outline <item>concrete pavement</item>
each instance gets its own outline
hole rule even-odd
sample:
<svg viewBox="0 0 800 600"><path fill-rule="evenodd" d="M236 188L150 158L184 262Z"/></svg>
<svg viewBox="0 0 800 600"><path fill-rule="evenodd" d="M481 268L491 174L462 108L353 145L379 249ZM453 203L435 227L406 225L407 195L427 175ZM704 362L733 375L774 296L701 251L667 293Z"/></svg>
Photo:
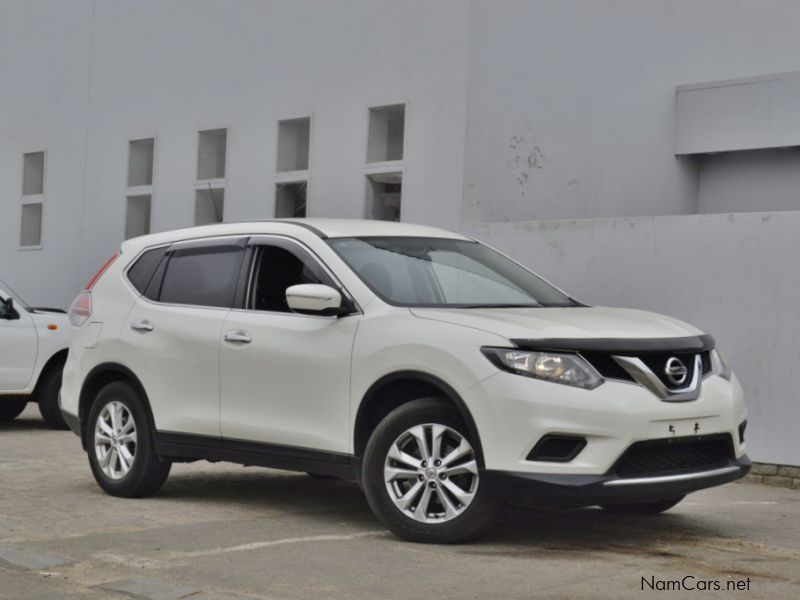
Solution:
<svg viewBox="0 0 800 600"><path fill-rule="evenodd" d="M95 484L77 438L72 433L48 431L32 406L15 422L0 426L0 598L174 599L429 598L636 598L652 596L667 585L672 598L735 595L745 598L800 598L800 491L741 483L694 494L663 516L633 518L613 516L596 509L561 512L504 511L489 533L476 543L454 546L415 545L397 540L375 520L358 488L338 481L313 479L302 474L203 462L174 466L170 480L156 497L130 501L106 496ZM676 582L697 588L716 581L724 588L721 592L675 591ZM725 592L728 580L749 589Z"/></svg>

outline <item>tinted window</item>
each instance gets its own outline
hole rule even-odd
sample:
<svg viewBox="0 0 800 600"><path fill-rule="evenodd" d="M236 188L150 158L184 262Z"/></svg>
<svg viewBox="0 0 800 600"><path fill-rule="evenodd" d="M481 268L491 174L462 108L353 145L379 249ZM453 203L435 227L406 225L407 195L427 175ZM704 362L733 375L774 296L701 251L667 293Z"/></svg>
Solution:
<svg viewBox="0 0 800 600"><path fill-rule="evenodd" d="M165 256L168 249L167 247L152 249L144 253L127 272L127 276L132 285L141 293L144 294L160 262Z"/></svg>
<svg viewBox="0 0 800 600"><path fill-rule="evenodd" d="M304 252L290 244L260 245L257 254L250 295L249 307L257 310L279 312L291 312L286 301L285 293L287 288L294 285L311 283L318 284L333 285L333 283L316 261Z"/></svg>
<svg viewBox="0 0 800 600"><path fill-rule="evenodd" d="M165 303L184 304L217 307L232 307L243 253L242 248L227 246L196 248L174 251L168 262L161 289L159 300Z"/></svg>
<svg viewBox="0 0 800 600"><path fill-rule="evenodd" d="M531 272L490 248L469 240L401 237L377 237L373 238L345 238L329 240L329 244L374 292L392 304L405 306L508 307L575 306L573 300Z"/></svg>

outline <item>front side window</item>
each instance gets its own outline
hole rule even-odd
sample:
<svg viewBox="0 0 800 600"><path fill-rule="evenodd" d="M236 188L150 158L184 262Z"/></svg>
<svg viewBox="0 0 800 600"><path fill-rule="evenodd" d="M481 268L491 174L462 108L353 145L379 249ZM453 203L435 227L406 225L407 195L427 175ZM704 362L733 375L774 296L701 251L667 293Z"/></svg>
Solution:
<svg viewBox="0 0 800 600"><path fill-rule="evenodd" d="M384 300L394 305L411 306L478 308L485 307L532 307L575 306L576 302L531 272L497 252L479 243L466 240L410 237L367 237L331 239L329 244L370 288Z"/></svg>
<svg viewBox="0 0 800 600"><path fill-rule="evenodd" d="M286 301L286 289L294 285L303 284L317 284L334 285L330 278L313 258L299 248L289 243L277 242L273 244L259 245L255 257L255 261L247 306L253 310L276 312L292 312Z"/></svg>
<svg viewBox="0 0 800 600"><path fill-rule="evenodd" d="M207 247L180 249L174 251L167 264L163 279L159 298L160 302L167 303L229 308L233 305L243 252L243 248L230 246Z"/></svg>

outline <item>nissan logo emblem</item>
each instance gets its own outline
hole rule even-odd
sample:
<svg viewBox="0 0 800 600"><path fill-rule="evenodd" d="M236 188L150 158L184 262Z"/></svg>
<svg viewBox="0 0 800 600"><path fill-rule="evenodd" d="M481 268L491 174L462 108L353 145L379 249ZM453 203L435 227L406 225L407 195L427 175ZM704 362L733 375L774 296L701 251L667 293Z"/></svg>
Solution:
<svg viewBox="0 0 800 600"><path fill-rule="evenodd" d="M670 357L666 362L664 372L669 381L676 385L681 385L687 380L688 374L688 369L681 360L675 357Z"/></svg>

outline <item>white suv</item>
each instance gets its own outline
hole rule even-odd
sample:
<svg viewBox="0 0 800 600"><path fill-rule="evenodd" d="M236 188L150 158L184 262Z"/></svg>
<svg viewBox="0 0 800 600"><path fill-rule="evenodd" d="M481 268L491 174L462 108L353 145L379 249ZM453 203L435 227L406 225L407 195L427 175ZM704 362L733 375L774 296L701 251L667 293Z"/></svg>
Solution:
<svg viewBox="0 0 800 600"><path fill-rule="evenodd" d="M9 286L0 279L0 422L11 421L20 415L30 401L38 403L40 412L46 423L55 429L67 429L59 407L58 395L61 384L62 368L66 359L71 325L64 310L43 308L31 308L17 296L13 295Z"/></svg>
<svg viewBox="0 0 800 600"><path fill-rule="evenodd" d="M591 307L581 304L509 258L466 236L427 227L385 222L310 219L223 224L152 235L127 241L70 309L75 328L61 395L63 414L82 441L98 484L110 494L127 497L151 495L163 485L173 463L202 459L288 469L352 479L361 485L374 512L397 535L420 542L452 542L470 537L490 520L496 501L510 499L561 506L602 505L606 510L651 513L668 510L689 492L731 481L747 473L750 463L744 452L745 411L741 387L708 335L678 320L638 310Z"/></svg>

